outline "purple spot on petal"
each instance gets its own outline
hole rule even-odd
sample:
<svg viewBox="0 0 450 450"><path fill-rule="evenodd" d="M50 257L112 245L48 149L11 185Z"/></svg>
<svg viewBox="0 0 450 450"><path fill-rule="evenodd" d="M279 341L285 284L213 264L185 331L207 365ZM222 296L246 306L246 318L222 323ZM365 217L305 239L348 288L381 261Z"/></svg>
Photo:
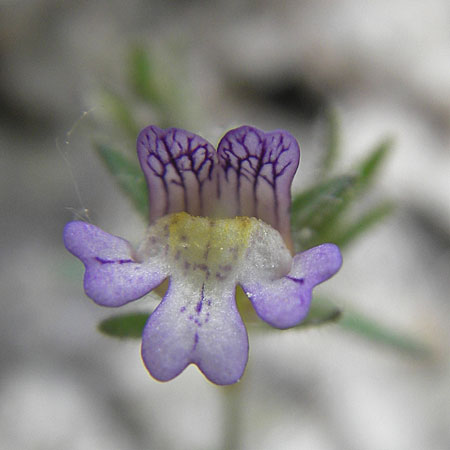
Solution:
<svg viewBox="0 0 450 450"><path fill-rule="evenodd" d="M180 309L181 314L182 313L186 311L186 307L184 306L183 305Z"/></svg>

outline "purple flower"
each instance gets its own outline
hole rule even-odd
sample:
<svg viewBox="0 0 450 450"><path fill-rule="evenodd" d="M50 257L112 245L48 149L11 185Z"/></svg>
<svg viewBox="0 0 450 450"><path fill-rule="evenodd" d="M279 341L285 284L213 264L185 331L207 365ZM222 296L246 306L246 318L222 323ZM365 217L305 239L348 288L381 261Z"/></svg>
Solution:
<svg viewBox="0 0 450 450"><path fill-rule="evenodd" d="M205 139L186 131L173 128L164 130L151 125L140 132L137 141L138 157L149 187L150 223L147 235L137 250L125 240L109 234L93 225L79 221L68 223L64 231L65 247L85 264L84 288L87 295L100 305L117 307L142 297L169 278L169 285L166 294L145 325L142 343L142 358L151 375L161 381L171 380L191 363L196 364L208 379L219 385L236 383L243 374L248 358L248 340L245 327L236 307L235 296L236 286L240 284L260 318L276 328L289 328L299 323L308 313L313 287L334 275L342 263L338 247L333 244L324 244L292 256L289 224L290 186L298 165L300 152L297 142L289 133L279 130L266 133L246 125L230 131L220 141L217 152Z"/></svg>

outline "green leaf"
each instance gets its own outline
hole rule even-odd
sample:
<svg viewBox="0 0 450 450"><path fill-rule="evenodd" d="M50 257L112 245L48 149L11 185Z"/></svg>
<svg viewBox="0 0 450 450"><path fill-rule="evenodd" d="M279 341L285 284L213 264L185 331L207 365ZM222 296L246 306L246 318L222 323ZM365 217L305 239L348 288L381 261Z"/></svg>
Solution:
<svg viewBox="0 0 450 450"><path fill-rule="evenodd" d="M354 176L342 175L314 186L303 192L294 196L291 207L291 214L292 220L296 226L308 226L315 218L319 214L330 205L337 204L354 185L357 179Z"/></svg>
<svg viewBox="0 0 450 450"><path fill-rule="evenodd" d="M132 48L130 55L130 83L135 93L150 104L161 105L161 98L156 77L155 76L155 70L150 59L147 51L139 45Z"/></svg>
<svg viewBox="0 0 450 450"><path fill-rule="evenodd" d="M113 316L100 322L97 327L100 332L108 336L118 338L141 338L144 326L151 312L136 312Z"/></svg>
<svg viewBox="0 0 450 450"><path fill-rule="evenodd" d="M334 166L339 154L341 137L340 136L340 124L338 115L335 110L330 109L327 114L327 128L326 145L324 159L322 163L322 170L324 174L328 173Z"/></svg>
<svg viewBox="0 0 450 450"><path fill-rule="evenodd" d="M392 145L392 140L386 139L379 143L375 148L356 168L353 182L347 189L343 189L337 201L328 203L325 207L321 208L315 214L310 222L309 226L314 232L311 238L307 244L312 246L327 241L336 243L342 233L342 224L345 213L352 204L357 202L360 198L371 186ZM376 219L370 216L363 219L368 223ZM357 224L356 228L362 224ZM346 238L350 237L347 234Z"/></svg>
<svg viewBox="0 0 450 450"><path fill-rule="evenodd" d="M347 245L362 234L380 222L392 213L394 209L394 206L392 202L387 201L368 212L362 215L355 221L352 224L348 225L344 231L334 239L334 242L341 247L343 247Z"/></svg>
<svg viewBox="0 0 450 450"><path fill-rule="evenodd" d="M417 357L431 357L432 352L429 346L418 339L380 324L376 321L354 311L346 311L343 316L340 322L340 326L347 330L357 334L367 339L411 355Z"/></svg>
<svg viewBox="0 0 450 450"><path fill-rule="evenodd" d="M364 190L370 186L378 173L388 154L393 145L393 139L389 138L386 138L378 144L375 147L363 161L357 166L356 171L358 175L358 182L357 186L358 190Z"/></svg>
<svg viewBox="0 0 450 450"><path fill-rule="evenodd" d="M106 89L104 89L101 94L102 100L106 108L110 113L113 119L134 142L140 130L140 128L134 118L130 109L124 100L118 95Z"/></svg>
<svg viewBox="0 0 450 450"><path fill-rule="evenodd" d="M175 58L175 61L171 62L165 58L160 58L155 54L151 54L148 49L138 45L131 49L129 57L129 78L131 89L138 98L144 102L151 108L152 112L157 114L157 122L160 127L165 128L176 126L184 122L185 110L185 105L189 105L189 110L185 112L189 118L192 114L193 103L186 100L180 87L185 81L183 74L183 68L178 66L179 58Z"/></svg>
<svg viewBox="0 0 450 450"><path fill-rule="evenodd" d="M295 196L292 203L291 212L291 223L294 242L298 249L307 248L322 240L320 231L344 201L349 193L354 187L357 179L353 176L344 175L339 176L313 187L302 193ZM306 229L307 233L303 233Z"/></svg>
<svg viewBox="0 0 450 450"><path fill-rule="evenodd" d="M147 219L148 217L148 193L145 178L142 172L137 164L129 160L119 152L105 145L99 144L94 144L96 150L99 156L106 166L109 171L114 177L123 191L132 201L139 212Z"/></svg>

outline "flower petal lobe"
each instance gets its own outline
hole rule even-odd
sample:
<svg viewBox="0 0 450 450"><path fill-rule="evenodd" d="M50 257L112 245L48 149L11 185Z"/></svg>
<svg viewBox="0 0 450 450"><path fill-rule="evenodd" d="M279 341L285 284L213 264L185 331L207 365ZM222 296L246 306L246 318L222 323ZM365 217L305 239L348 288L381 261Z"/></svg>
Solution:
<svg viewBox="0 0 450 450"><path fill-rule="evenodd" d="M243 280L241 284L245 292L251 301L256 312L260 318L275 327L283 329L294 326L304 319L308 313L311 301L313 287L329 278L338 271L342 263L341 255L338 247L333 244L323 244L293 256L291 271L282 278L272 281L260 277L252 279Z"/></svg>
<svg viewBox="0 0 450 450"><path fill-rule="evenodd" d="M219 289L205 285L191 284L173 279L163 300L150 317L144 329L142 345L142 358L151 375L161 381L167 381L175 377L191 363L196 364L208 379L216 384L223 385L235 383L243 374L248 359L248 341L246 331L235 304L234 293L234 286L230 285L224 289Z"/></svg>
<svg viewBox="0 0 450 450"><path fill-rule="evenodd" d="M144 263L137 262L132 246L125 240L107 233L95 226L81 221L74 221L66 225L63 236L65 245L68 250L82 261L86 269L84 280L84 288L87 295L100 305L113 307L120 306L145 295L158 285L167 277L157 260L149 260Z"/></svg>
<svg viewBox="0 0 450 450"><path fill-rule="evenodd" d="M165 130L152 125L140 131L137 141L137 150L140 163L146 178L149 190L150 223L165 215L176 212L184 211L196 216L204 214L210 202L214 203L213 197L217 190L217 181L215 177L216 151L210 143L199 136L181 129L172 128Z"/></svg>
<svg viewBox="0 0 450 450"><path fill-rule="evenodd" d="M218 146L218 157L221 168L219 172L221 203L221 207L225 209L225 214L229 216L237 215L241 216L257 217L269 224L281 233L286 242L290 243L290 222L289 213L291 196L290 191L291 183L299 163L300 152L297 142L293 136L286 131L278 130L266 133L250 126L242 126L225 134Z"/></svg>

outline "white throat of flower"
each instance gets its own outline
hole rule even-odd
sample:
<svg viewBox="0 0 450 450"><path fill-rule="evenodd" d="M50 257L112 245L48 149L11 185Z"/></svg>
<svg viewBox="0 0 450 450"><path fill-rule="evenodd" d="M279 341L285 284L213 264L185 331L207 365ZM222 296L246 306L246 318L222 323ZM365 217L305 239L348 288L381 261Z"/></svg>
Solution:
<svg viewBox="0 0 450 450"><path fill-rule="evenodd" d="M268 281L281 278L289 272L292 262L292 257L279 233L269 225L256 218L241 217L222 219L213 219L205 217L196 217L183 212L168 215L162 218L149 228L147 235L138 252L138 257L142 263L158 261L173 278L181 278L185 283L209 286L229 284L235 285L243 276L248 279L250 274Z"/></svg>

